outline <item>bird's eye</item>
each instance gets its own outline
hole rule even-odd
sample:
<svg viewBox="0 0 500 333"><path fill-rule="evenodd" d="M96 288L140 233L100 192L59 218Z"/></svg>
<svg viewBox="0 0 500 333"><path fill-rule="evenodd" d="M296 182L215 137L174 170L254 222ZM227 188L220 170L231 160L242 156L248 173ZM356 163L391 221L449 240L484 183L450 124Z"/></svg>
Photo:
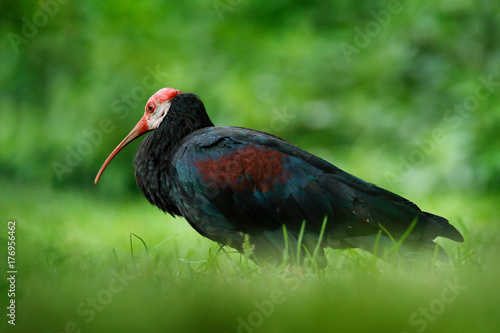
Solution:
<svg viewBox="0 0 500 333"><path fill-rule="evenodd" d="M154 108L152 104L148 104L147 109L149 112L153 112Z"/></svg>

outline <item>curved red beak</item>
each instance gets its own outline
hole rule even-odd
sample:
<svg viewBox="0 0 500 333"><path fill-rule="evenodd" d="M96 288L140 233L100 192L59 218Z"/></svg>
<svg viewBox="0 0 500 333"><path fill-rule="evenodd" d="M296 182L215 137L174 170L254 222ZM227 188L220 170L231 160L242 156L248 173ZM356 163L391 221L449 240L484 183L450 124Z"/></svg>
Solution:
<svg viewBox="0 0 500 333"><path fill-rule="evenodd" d="M149 131L150 131L147 121L148 119L146 113L126 137L123 140L112 152L105 161L101 167L95 179L95 183L97 183L104 170L113 158L117 155L119 151L132 141L137 138Z"/></svg>

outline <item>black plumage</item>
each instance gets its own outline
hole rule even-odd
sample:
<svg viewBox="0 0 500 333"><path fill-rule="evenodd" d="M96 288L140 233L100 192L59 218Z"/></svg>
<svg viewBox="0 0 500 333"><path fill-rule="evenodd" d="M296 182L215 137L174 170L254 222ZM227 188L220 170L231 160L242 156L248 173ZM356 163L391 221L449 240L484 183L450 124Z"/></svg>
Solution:
<svg viewBox="0 0 500 333"><path fill-rule="evenodd" d="M229 245L241 251L245 235L249 235L250 243L255 244L255 255L262 260L280 258L285 246L282 230L285 225L291 245L297 244L302 224L305 220L303 246L310 254L315 249L324 220L326 224L321 247L347 248L358 247L372 252L377 241L380 247L391 243L385 231L398 240L413 222L417 222L404 244L407 251L433 252L435 238L440 236L461 242L463 237L446 219L420 210L415 204L399 196L349 174L326 161L301 149L274 135L240 127L215 127L208 116L202 102L196 95L177 92L169 101L157 100L170 103L166 114L155 130L144 139L137 153L134 164L137 184L150 203L173 216L182 216L202 235L217 242ZM381 225L385 230L377 240ZM323 260L321 251L319 261Z"/></svg>

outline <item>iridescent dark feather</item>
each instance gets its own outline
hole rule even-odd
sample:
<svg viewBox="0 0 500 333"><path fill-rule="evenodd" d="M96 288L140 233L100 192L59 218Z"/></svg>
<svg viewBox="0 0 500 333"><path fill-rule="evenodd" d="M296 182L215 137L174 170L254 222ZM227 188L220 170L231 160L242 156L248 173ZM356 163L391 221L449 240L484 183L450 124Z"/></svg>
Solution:
<svg viewBox="0 0 500 333"><path fill-rule="evenodd" d="M199 233L215 241L242 249L243 234L249 234L251 243L256 244L256 254L262 258L280 253L284 246L282 230L285 225L291 239L297 239L303 222L306 221L304 243L311 254L326 216L326 230L322 245L340 248L358 247L371 251L381 225L395 238L401 237L415 219L416 225L406 242L414 249L421 247L434 248L432 240L439 236L446 237L458 241L463 241L462 235L445 219L422 211L413 203L399 196L349 174L322 159L270 134L238 127L214 127L198 97L192 94L180 94L173 99L170 110L158 129L148 135L139 148L135 161L137 183L148 200L162 210L171 214L183 216Z"/></svg>

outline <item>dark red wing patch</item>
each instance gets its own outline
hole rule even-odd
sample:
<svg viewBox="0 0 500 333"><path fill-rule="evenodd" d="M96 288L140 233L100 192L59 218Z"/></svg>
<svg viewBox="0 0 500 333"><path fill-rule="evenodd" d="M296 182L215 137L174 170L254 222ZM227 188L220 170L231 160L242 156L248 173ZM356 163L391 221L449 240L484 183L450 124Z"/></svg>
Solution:
<svg viewBox="0 0 500 333"><path fill-rule="evenodd" d="M273 150L251 145L233 152L218 159L209 159L196 161L195 164L204 181L213 181L219 186L224 187L230 185L240 192L245 190L266 192L274 189L276 184L284 184L287 180L291 178L291 174L284 167L283 160L288 156Z"/></svg>

